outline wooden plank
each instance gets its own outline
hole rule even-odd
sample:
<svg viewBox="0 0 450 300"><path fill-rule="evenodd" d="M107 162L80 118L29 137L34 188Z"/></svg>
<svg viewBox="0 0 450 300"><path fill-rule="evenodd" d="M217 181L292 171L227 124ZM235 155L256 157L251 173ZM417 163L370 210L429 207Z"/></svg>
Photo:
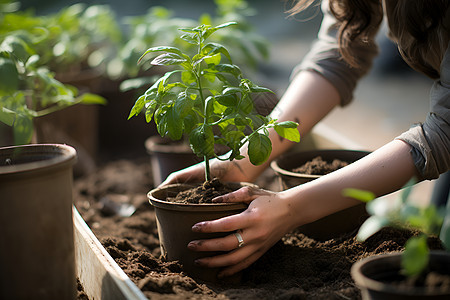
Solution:
<svg viewBox="0 0 450 300"><path fill-rule="evenodd" d="M91 300L97 300L101 299L110 300L148 300L140 290L128 277L108 253L95 236L85 222L74 206L73 208L74 230L75 253L76 259L76 272L85 292Z"/></svg>

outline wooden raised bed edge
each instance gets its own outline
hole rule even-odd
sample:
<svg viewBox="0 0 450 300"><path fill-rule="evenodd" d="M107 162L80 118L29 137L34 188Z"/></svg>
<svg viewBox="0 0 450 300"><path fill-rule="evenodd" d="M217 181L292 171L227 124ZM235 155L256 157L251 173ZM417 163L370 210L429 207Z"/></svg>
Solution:
<svg viewBox="0 0 450 300"><path fill-rule="evenodd" d="M74 235L75 250L76 270L76 274L83 287L84 291L90 299L95 300L101 299L114 300L146 300L148 299L134 283L129 278L113 259L95 236L83 219L75 207L73 207Z"/></svg>

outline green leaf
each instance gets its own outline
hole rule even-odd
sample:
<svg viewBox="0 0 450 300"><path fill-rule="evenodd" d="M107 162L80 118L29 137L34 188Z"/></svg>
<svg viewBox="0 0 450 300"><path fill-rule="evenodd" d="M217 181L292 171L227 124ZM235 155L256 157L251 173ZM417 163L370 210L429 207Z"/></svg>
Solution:
<svg viewBox="0 0 450 300"><path fill-rule="evenodd" d="M362 190L358 189L351 188L347 188L343 190L342 195L345 197L350 197L363 202L366 203L367 203L375 199L375 194L369 191Z"/></svg>
<svg viewBox="0 0 450 300"><path fill-rule="evenodd" d="M209 64L218 65L220 63L221 59L221 55L218 53L210 56L206 56L202 59L209 65Z"/></svg>
<svg viewBox="0 0 450 300"><path fill-rule="evenodd" d="M283 122L276 124L274 127L275 131L282 137L294 142L299 142L300 140L300 134L297 128L298 124L294 122Z"/></svg>
<svg viewBox="0 0 450 300"><path fill-rule="evenodd" d="M4 107L1 107L0 112L0 122L1 122L9 126L13 126L14 122L16 118L16 114L15 112Z"/></svg>
<svg viewBox="0 0 450 300"><path fill-rule="evenodd" d="M16 67L13 61L5 58L0 58L0 95L12 93L18 89L19 85L19 75Z"/></svg>
<svg viewBox="0 0 450 300"><path fill-rule="evenodd" d="M136 101L130 112L129 116L128 117L128 121L131 117L136 116L142 111L142 110L145 104L145 95L141 95Z"/></svg>
<svg viewBox="0 0 450 300"><path fill-rule="evenodd" d="M273 91L267 88L254 85L252 86L251 86L250 90L252 91L250 92L261 93L274 93Z"/></svg>
<svg viewBox="0 0 450 300"><path fill-rule="evenodd" d="M237 78L238 76L242 74L240 68L234 65L226 64L219 64L215 66L215 68L218 72L227 73L231 74Z"/></svg>
<svg viewBox="0 0 450 300"><path fill-rule="evenodd" d="M179 115L180 119L184 119L192 109L194 102L188 97L186 93L180 93L174 105L174 108L177 114Z"/></svg>
<svg viewBox="0 0 450 300"><path fill-rule="evenodd" d="M427 239L426 235L419 235L421 236L411 238L406 242L405 246L405 250L402 256L401 264L402 268L402 273L409 277L412 276L417 276L427 267L429 260L429 250L427 244Z"/></svg>
<svg viewBox="0 0 450 300"><path fill-rule="evenodd" d="M107 100L103 97L102 96L90 93L84 93L78 97L78 100L83 104L88 104L92 105L94 104L105 105L107 104Z"/></svg>
<svg viewBox="0 0 450 300"><path fill-rule="evenodd" d="M191 148L196 155L200 157L204 157L205 156L209 158L214 156L214 135L211 126L200 126L192 131L190 135L189 140Z"/></svg>
<svg viewBox="0 0 450 300"><path fill-rule="evenodd" d="M238 100L235 94L228 94L224 95L221 95L215 96L216 100L222 105L226 106L227 107L234 107L237 105L238 101Z"/></svg>
<svg viewBox="0 0 450 300"><path fill-rule="evenodd" d="M25 63L28 59L29 57L35 53L35 51L31 49L29 45L22 39L16 36L12 35L6 37L0 45L0 52L4 51L10 53L14 56L21 61Z"/></svg>
<svg viewBox="0 0 450 300"><path fill-rule="evenodd" d="M180 118L174 109L170 109L166 115L166 120L164 121L168 122L168 136L173 140L177 140L181 139L183 132L183 122L180 122Z"/></svg>
<svg viewBox="0 0 450 300"><path fill-rule="evenodd" d="M217 43L209 42L211 43L206 44L202 49L202 53L206 55L214 54L219 53L223 54L231 63L231 57L228 51L224 46Z"/></svg>
<svg viewBox="0 0 450 300"><path fill-rule="evenodd" d="M182 51L175 47L165 46L157 46L159 47L154 47L150 48L144 52L144 54L139 58L138 63L140 63L145 56L150 53L163 51L165 52L172 53L176 54L180 56L184 56L183 55Z"/></svg>
<svg viewBox="0 0 450 300"><path fill-rule="evenodd" d="M167 107L166 113L162 115L158 123L158 131L161 136L169 136L173 140L177 140L181 139L183 132L183 122L181 122L178 115L173 107Z"/></svg>
<svg viewBox="0 0 450 300"><path fill-rule="evenodd" d="M187 60L181 56L178 55L173 53L165 53L163 54L162 54L153 59L151 62L152 65L179 65L185 62Z"/></svg>
<svg viewBox="0 0 450 300"><path fill-rule="evenodd" d="M237 87L226 87L222 92L223 95L226 95L240 93L241 91L241 89Z"/></svg>
<svg viewBox="0 0 450 300"><path fill-rule="evenodd" d="M231 22L227 22L219 25L214 28L218 28L217 29L228 27L233 25L237 25L238 23L234 21L229 21Z"/></svg>
<svg viewBox="0 0 450 300"><path fill-rule="evenodd" d="M388 219L384 217L380 216L371 216L362 224L358 232L357 236L357 240L360 241L364 241L384 227L389 225L390 223Z"/></svg>
<svg viewBox="0 0 450 300"><path fill-rule="evenodd" d="M235 147L240 145L241 141L245 138L245 134L241 131L228 131L224 136L225 139L230 147L234 149ZM238 150L237 148L236 150Z"/></svg>
<svg viewBox="0 0 450 300"><path fill-rule="evenodd" d="M269 157L272 150L272 145L270 139L266 135L258 133L254 133L256 134L251 135L249 139L248 150L248 156L251 163L255 165L259 165L265 162Z"/></svg>
<svg viewBox="0 0 450 300"><path fill-rule="evenodd" d="M151 101L145 105L146 107L145 116L147 124L148 123L150 123L152 119L154 113L157 105L157 102L154 100Z"/></svg>
<svg viewBox="0 0 450 300"><path fill-rule="evenodd" d="M197 45L198 43L198 38L197 40L196 35L194 35L191 33L187 33L183 35L180 38L185 41L189 43L190 44Z"/></svg>
<svg viewBox="0 0 450 300"><path fill-rule="evenodd" d="M183 71L181 76L181 80L188 85L192 84L192 83L196 82L196 78L194 74L190 71Z"/></svg>
<svg viewBox="0 0 450 300"><path fill-rule="evenodd" d="M27 116L19 114L18 114L13 126L14 141L15 145L27 144L30 143L33 133L34 130L33 123L31 116Z"/></svg>
<svg viewBox="0 0 450 300"><path fill-rule="evenodd" d="M253 102L251 98L248 94L243 94L241 100L239 103L239 109L245 114L249 114L253 111L254 105L253 107Z"/></svg>

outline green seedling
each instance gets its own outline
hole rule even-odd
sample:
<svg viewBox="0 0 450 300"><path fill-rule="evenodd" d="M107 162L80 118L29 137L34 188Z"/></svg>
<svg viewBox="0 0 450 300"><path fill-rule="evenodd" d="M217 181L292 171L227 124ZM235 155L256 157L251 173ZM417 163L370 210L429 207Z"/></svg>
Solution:
<svg viewBox="0 0 450 300"><path fill-rule="evenodd" d="M228 22L217 26L203 25L191 28L181 28L181 39L197 49L196 53L190 56L178 48L169 46L153 47L149 49L140 57L140 62L149 54L158 53L151 61L151 65L174 66L175 70L168 71L160 78L143 94L138 98L131 110L129 118L144 112L147 122L154 121L161 136L167 136L173 140L180 140L183 136L187 136L191 148L196 155L204 159L206 181L211 179L209 164L209 159L231 160L244 158L240 150L244 144L248 143L248 156L251 162L256 165L261 164L268 159L272 149L268 129L273 127L281 137L297 142L301 139L296 123L291 121L277 122L269 117L261 116L255 112L252 95L256 93L272 93L269 89L257 85L248 79L244 78L240 68L232 63L231 55L224 46L218 43L207 42L208 38L217 31L235 25L235 22ZM215 143L226 146L229 150L227 154L222 156L217 155L214 150Z"/></svg>
<svg viewBox="0 0 450 300"><path fill-rule="evenodd" d="M411 279L415 279L425 272L429 261L429 250L426 239L430 236L439 236L446 249L450 252L450 210L432 205L420 207L409 202L410 195L414 181L410 181L402 192L400 198L393 202L383 198L376 198L374 194L370 192L356 189L345 189L343 192L344 196L351 197L367 203L366 208L370 216L362 225L357 235L358 241L364 241L382 228L389 226L407 229L414 229L420 231L420 235L410 238L405 245L405 249L402 255L401 265L403 274Z"/></svg>

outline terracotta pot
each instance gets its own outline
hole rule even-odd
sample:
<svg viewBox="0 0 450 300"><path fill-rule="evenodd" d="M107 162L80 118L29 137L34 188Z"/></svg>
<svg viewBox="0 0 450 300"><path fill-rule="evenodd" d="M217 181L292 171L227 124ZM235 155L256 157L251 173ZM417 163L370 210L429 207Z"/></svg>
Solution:
<svg viewBox="0 0 450 300"><path fill-rule="evenodd" d="M184 204L165 201L166 197L173 197L182 191L195 187L195 185L183 184L175 184L161 187L153 190L148 193L148 199L155 209L162 256L169 261L177 260L183 265L183 269L191 276L197 279L212 282L217 281L217 275L220 269L218 268L208 268L200 267L194 264L194 260L203 257L213 256L224 252L195 252L187 248L188 243L193 240L214 238L226 236L231 233L200 233L192 232L191 227L198 222L218 219L227 216L239 213L246 209L247 205L243 203L236 203L230 204L226 203L214 204ZM238 189L244 184L230 184L233 189ZM236 277L228 280L236 281Z"/></svg>
<svg viewBox="0 0 450 300"><path fill-rule="evenodd" d="M336 159L350 163L352 163L370 153L366 151L344 150L331 150L315 150L289 153L278 158L271 163L271 167L279 177L280 183L280 188L283 190L291 188L295 186L309 182L322 176L323 175L313 175L297 173L290 171L293 169L301 166L316 157L321 156L323 160L330 162ZM308 224L306 224L298 228L304 234L315 239L324 241L329 239L334 238L351 233L358 229L363 222L368 216L365 208L365 204L362 203L335 213Z"/></svg>
<svg viewBox="0 0 450 300"><path fill-rule="evenodd" d="M156 135L147 139L145 143L145 147L151 158L152 173L154 185L157 186L165 180L169 174L200 162L202 159L196 156L192 151L188 144L180 142L174 142L169 139L162 138Z"/></svg>
<svg viewBox="0 0 450 300"><path fill-rule="evenodd" d="M75 264L72 213L72 167L76 159L76 151L71 146L52 144L37 144L33 145L0 148L0 261L0 299L75 299L76 291Z"/></svg>
<svg viewBox="0 0 450 300"><path fill-rule="evenodd" d="M370 299L375 300L379 299L386 300L419 299L450 299L450 291L439 291L441 290L422 287L403 287L393 282L403 278L399 274L401 259L401 253L393 253L369 257L356 262L351 269L351 275L356 284L361 290L363 299L366 300ZM431 251L429 266L430 270L446 275L450 275L450 253L442 251Z"/></svg>

